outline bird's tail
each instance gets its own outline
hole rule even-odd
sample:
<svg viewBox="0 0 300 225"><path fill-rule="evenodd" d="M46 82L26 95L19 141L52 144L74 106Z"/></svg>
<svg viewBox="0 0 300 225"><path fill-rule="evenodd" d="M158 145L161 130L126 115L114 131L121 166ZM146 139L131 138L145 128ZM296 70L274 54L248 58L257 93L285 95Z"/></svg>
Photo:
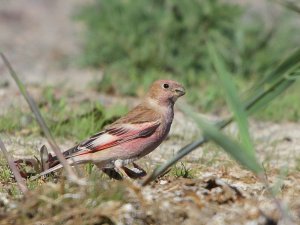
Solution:
<svg viewBox="0 0 300 225"><path fill-rule="evenodd" d="M49 153L45 145L44 144L40 150L41 165L42 171L48 170L49 169L61 163L59 161L57 156L53 156L53 155ZM67 159L69 159L74 152L78 151L78 145L77 145L73 147L63 152L62 151L63 156Z"/></svg>
<svg viewBox="0 0 300 225"><path fill-rule="evenodd" d="M48 174L62 168L63 167L57 157L58 156L54 156L48 152L46 146L42 146L41 150L40 148L41 168L41 173L31 178L31 180L34 180L40 177ZM84 158L80 159L80 160L72 158L72 154L77 151L78 151L78 146L74 146L74 147L62 152L63 156L67 159L68 163L71 165L79 163L86 161Z"/></svg>
<svg viewBox="0 0 300 225"><path fill-rule="evenodd" d="M47 147L44 145L43 145L40 150L41 168L41 173L31 178L31 180L34 180L42 176L46 175L59 169L63 167L57 157L58 156L53 156L53 155L49 153ZM68 158L70 157L68 157L73 150L73 148L72 148L64 152L63 153L64 157ZM73 147L76 148L77 146Z"/></svg>

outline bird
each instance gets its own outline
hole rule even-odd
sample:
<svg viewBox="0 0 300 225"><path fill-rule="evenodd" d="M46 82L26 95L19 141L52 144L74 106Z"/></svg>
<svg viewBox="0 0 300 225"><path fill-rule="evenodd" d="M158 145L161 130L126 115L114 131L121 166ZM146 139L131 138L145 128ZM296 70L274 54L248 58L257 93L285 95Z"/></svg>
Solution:
<svg viewBox="0 0 300 225"><path fill-rule="evenodd" d="M89 163L95 164L100 169L111 177L117 179L122 179L119 172L124 176L134 178L147 175L145 171L134 162L155 150L163 141L169 133L174 116L174 105L178 98L185 94L185 89L182 84L172 80L157 80L150 86L149 90L141 102L124 116L107 126L101 131L62 153L70 165ZM42 164L46 165L43 172L38 175L40 177L55 171L63 167L56 156L47 153L46 147L41 152ZM130 163L135 167L132 169L127 168Z"/></svg>

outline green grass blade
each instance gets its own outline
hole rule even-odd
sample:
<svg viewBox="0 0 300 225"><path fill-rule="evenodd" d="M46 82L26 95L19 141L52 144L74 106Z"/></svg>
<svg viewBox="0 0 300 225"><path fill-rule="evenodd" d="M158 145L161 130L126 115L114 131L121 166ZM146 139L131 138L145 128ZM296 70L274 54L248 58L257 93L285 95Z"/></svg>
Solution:
<svg viewBox="0 0 300 225"><path fill-rule="evenodd" d="M261 95L252 102L249 101L246 106L247 112L250 114L254 113L263 108L267 106L266 105L274 99L281 94L289 87L295 82L291 80L285 80L276 84L276 86L271 87L267 90Z"/></svg>
<svg viewBox="0 0 300 225"><path fill-rule="evenodd" d="M283 61L273 70L269 73L260 81L251 88L248 92L245 102L252 101L261 95L269 88L273 85L271 84L279 83L286 79L287 78L287 74L291 73L295 67L299 64L300 60L300 49L297 49L291 54Z"/></svg>
<svg viewBox="0 0 300 225"><path fill-rule="evenodd" d="M256 173L258 173L262 171L262 167L261 166L258 162L253 154L245 149L246 148L223 134L217 127L206 122L202 119L188 107L186 106L180 108L184 112L193 119L202 130L204 134L205 137L213 141L223 148L226 152L236 160L242 165L248 169Z"/></svg>
<svg viewBox="0 0 300 225"><path fill-rule="evenodd" d="M250 136L248 124L247 115L241 102L238 96L238 93L234 84L232 81L232 77L227 70L222 60L219 56L214 46L210 42L207 45L210 57L212 61L218 77L219 78L223 88L226 95L227 102L233 114L238 126L241 139L243 145L248 152L253 155L255 154Z"/></svg>

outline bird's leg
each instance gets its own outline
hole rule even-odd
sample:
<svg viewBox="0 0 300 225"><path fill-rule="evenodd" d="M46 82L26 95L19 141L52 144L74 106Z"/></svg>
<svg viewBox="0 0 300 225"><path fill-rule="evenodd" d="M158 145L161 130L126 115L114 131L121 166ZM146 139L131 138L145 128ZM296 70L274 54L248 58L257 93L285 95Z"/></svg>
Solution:
<svg viewBox="0 0 300 225"><path fill-rule="evenodd" d="M102 168L101 170L112 179L118 180L122 180L122 176L113 168Z"/></svg>
<svg viewBox="0 0 300 225"><path fill-rule="evenodd" d="M129 180L130 176L126 173L126 169L129 170L128 168L123 165L123 160L116 160L114 163L115 168L124 176L122 177L128 180Z"/></svg>
<svg viewBox="0 0 300 225"><path fill-rule="evenodd" d="M109 178L117 180L122 180L122 176L114 169L116 168L103 168L103 164L99 163L101 164L96 164L95 162L95 164L99 170L100 170L108 176L109 176Z"/></svg>
<svg viewBox="0 0 300 225"><path fill-rule="evenodd" d="M136 167L136 164L132 164L134 165L134 168L132 169L130 169L124 166L120 169L123 170L126 174L126 175L132 179L142 178L143 177L147 175L147 173L140 167ZM102 172L103 172L111 178L117 180L122 180L122 176L113 168L101 168Z"/></svg>
<svg viewBox="0 0 300 225"><path fill-rule="evenodd" d="M141 194L140 189L141 191L141 186L137 183L129 179L131 178L128 173L127 175L128 170L131 171L131 170L124 166L123 160L116 160L114 163L116 169L121 173L122 173L123 177L123 181L131 188L140 199L144 200L142 195Z"/></svg>
<svg viewBox="0 0 300 225"><path fill-rule="evenodd" d="M138 172L140 175L142 177L147 175L147 172L141 167L137 164L133 162L132 163L134 167L135 168L139 171Z"/></svg>
<svg viewBox="0 0 300 225"><path fill-rule="evenodd" d="M126 168L128 167L123 167L123 169L128 176L133 179L141 178L147 175L146 171L135 163L132 163L134 168L132 169Z"/></svg>
<svg viewBox="0 0 300 225"><path fill-rule="evenodd" d="M128 178L135 179L143 177L147 174L145 170L135 163L132 163L132 164L134 168L132 169L126 168L128 167L123 166L123 161L121 160L116 160L114 164L115 166L115 168L102 168L104 167L100 164L98 165L96 164L97 167L103 171L101 172L103 172L111 178L114 179L118 180L122 180L122 178L121 174L122 174L124 178Z"/></svg>

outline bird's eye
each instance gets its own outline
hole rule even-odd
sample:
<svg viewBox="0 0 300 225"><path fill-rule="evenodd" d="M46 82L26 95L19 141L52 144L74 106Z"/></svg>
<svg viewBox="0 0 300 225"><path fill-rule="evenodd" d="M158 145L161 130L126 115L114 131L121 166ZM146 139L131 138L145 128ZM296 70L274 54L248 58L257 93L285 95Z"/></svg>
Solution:
<svg viewBox="0 0 300 225"><path fill-rule="evenodd" d="M164 85L163 83L163 88L168 89L169 88L169 84L165 83Z"/></svg>

